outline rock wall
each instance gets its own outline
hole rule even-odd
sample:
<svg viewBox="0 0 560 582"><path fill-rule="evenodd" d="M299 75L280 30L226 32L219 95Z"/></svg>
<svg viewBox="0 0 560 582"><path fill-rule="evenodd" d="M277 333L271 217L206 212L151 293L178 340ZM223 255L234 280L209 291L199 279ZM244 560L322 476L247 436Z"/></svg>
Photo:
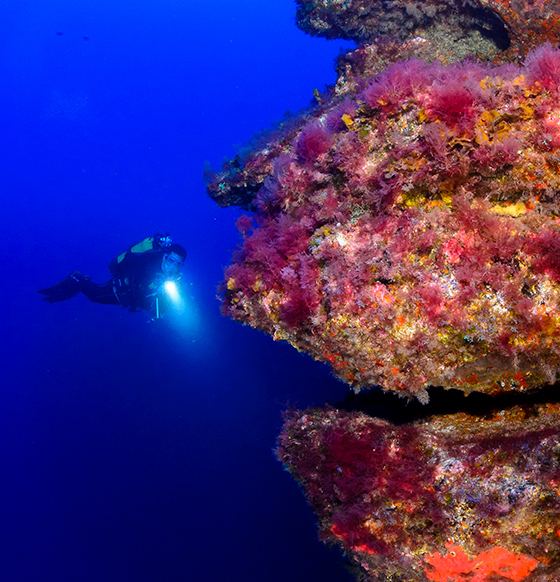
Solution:
<svg viewBox="0 0 560 582"><path fill-rule="evenodd" d="M427 403L435 385L487 399L476 412L435 413L425 420L382 421L378 408L347 411L330 407L287 413L277 455L297 480L317 514L322 539L340 546L353 562L358 580L404 582L546 582L560 579L560 415L556 378L560 365L560 55L559 3L555 0L344 0L298 0L298 26L312 34L355 39L358 48L337 60L338 82L322 94L316 93L314 105L253 142L252 147L206 178L210 196L221 206L238 205L249 212L237 221L243 239L221 286L223 313L312 355L357 392L372 388ZM516 405L501 405L498 394L516 395ZM404 402L391 403L397 418Z"/></svg>

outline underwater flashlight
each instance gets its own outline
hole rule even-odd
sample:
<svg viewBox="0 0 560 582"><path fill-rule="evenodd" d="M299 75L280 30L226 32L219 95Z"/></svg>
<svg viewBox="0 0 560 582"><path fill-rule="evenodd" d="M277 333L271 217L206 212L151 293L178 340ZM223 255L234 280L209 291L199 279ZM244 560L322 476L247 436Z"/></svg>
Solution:
<svg viewBox="0 0 560 582"><path fill-rule="evenodd" d="M152 310L152 321L159 320L162 316L171 301L175 308L181 308L183 305L183 301L176 281L170 279L163 282L158 289L157 293L154 293L155 297L154 304ZM170 301L165 301L163 305L160 305L160 299L163 299L162 295L164 292L169 300Z"/></svg>
<svg viewBox="0 0 560 582"><path fill-rule="evenodd" d="M180 296L178 288L176 284L173 280L167 280L164 284L164 289L170 299L174 303L178 303L180 300Z"/></svg>

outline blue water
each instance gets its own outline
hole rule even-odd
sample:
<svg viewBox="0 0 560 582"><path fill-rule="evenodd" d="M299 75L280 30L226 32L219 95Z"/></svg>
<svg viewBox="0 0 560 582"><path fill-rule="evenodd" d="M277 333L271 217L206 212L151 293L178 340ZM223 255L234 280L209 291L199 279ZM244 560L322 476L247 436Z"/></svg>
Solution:
<svg viewBox="0 0 560 582"><path fill-rule="evenodd" d="M239 210L218 208L205 194L202 173L205 160L216 166L259 129L310 102L313 89L335 81L333 59L347 43L310 38L295 28L293 0L252 0L197 2L190 0L7 0L0 5L1 250L2 284L0 419L0 581L5 582L175 582L181 581L330 582L350 580L338 555L318 542L314 517L296 484L272 454L287 402L304 406L343 398L347 388L333 379L326 368L289 347L221 316L215 290L238 240L234 222ZM184 273L186 308L153 325L144 313L132 314L117 307L91 304L82 296L52 306L41 301L35 290L54 283L76 268L102 282L108 279L107 262L131 243L156 232L168 232L189 251Z"/></svg>

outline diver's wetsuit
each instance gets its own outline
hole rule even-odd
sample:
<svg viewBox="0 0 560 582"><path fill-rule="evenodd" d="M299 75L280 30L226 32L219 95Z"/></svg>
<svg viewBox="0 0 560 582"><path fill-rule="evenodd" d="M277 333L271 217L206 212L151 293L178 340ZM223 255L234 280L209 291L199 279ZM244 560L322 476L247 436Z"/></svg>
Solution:
<svg viewBox="0 0 560 582"><path fill-rule="evenodd" d="M87 292L93 293L93 288L84 286L81 291L93 301L103 302L107 296L106 289L107 285L112 285L113 293L117 300L117 304L135 310L143 309L148 311L152 309L154 298L161 284L166 278L162 270L163 250L155 250L140 254L127 256L118 267L111 266L111 271L115 276L108 283L99 286L99 295L94 295L96 299L91 299Z"/></svg>
<svg viewBox="0 0 560 582"><path fill-rule="evenodd" d="M80 286L80 290L90 301L103 304L111 304L118 305L119 301L115 293L113 279L110 279L107 283L99 284L94 283L90 280L84 280Z"/></svg>
<svg viewBox="0 0 560 582"><path fill-rule="evenodd" d="M74 271L59 283L38 292L44 295L43 300L52 303L69 299L81 291L90 301L103 304L121 305L132 311L143 310L152 311L159 287L166 278L162 270L162 262L165 250L161 249L157 249L138 254L127 254L122 262L109 265L114 278L103 284L94 283L89 276L83 275L79 271Z"/></svg>

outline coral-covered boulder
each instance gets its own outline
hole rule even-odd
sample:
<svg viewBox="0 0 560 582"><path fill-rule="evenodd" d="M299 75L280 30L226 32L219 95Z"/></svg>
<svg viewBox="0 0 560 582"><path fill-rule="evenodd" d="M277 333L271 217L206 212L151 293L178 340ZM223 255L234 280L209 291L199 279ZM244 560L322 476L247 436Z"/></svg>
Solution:
<svg viewBox="0 0 560 582"><path fill-rule="evenodd" d="M260 329L330 365L337 376L356 389L377 385L425 400L426 386L437 385L492 393L508 389L523 390L554 381L560 360L560 53L545 45L529 56L524 66L505 65L500 67L470 63L444 67L415 60L394 64L382 74L361 80L360 89L349 96L332 99L241 161L213 177L208 190L218 201L234 192L255 215L239 221L244 242L226 271L223 289L223 312L241 322Z"/></svg>
<svg viewBox="0 0 560 582"><path fill-rule="evenodd" d="M396 425L357 412L317 409L288 412L279 442L278 456L302 487L319 520L321 536L327 543L339 545L357 567L359 580L377 582L392 580L411 582L488 582L499 581L551 582L560 578L560 409L554 403L528 407L518 406L484 417L461 414L450 414L404 425Z"/></svg>

